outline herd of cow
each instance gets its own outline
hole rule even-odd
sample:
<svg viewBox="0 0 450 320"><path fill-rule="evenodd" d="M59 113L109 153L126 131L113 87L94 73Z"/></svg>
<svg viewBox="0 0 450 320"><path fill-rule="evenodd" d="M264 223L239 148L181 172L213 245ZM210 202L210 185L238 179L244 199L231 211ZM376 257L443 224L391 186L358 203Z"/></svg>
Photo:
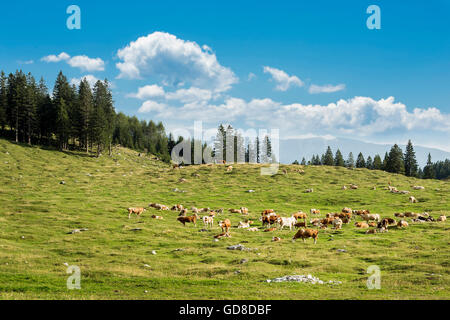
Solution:
<svg viewBox="0 0 450 320"><path fill-rule="evenodd" d="M349 224L355 219L354 226L360 229L368 229L365 234L385 233L390 227L403 228L410 226L404 218L410 218L414 222L432 222L436 221L441 222L446 221L446 216L442 215L436 220L427 213L416 213L412 212L396 213L393 215L401 220L397 221L393 218L383 218L378 214L373 214L368 210L353 210L350 208L343 208L339 213L327 213L325 218L313 218L321 214L320 210L316 209L310 209L310 219L308 223L308 214L301 211L295 213L288 217L282 217L272 209L264 210L261 214L259 220L262 224L262 228L252 227L253 222L246 218L235 227L241 229L246 229L253 232L263 230L263 232L271 232L277 230L282 230L287 227L291 230L295 228L299 229L292 239L294 241L301 238L304 241L311 237L316 245L318 239L319 229L324 229L331 227L336 230L342 229L343 224ZM215 210L208 208L199 209L192 206L190 210L179 204L170 208L165 205L155 203L151 203L148 207L161 211L176 211L178 214L177 220L185 226L191 223L197 226L197 221L202 221L206 228L213 228L215 218L224 212L223 208ZM232 226L230 219L225 219L217 223L223 232L213 237L216 239L231 237L230 230ZM249 209L244 206L239 209L229 209L230 214L239 214L243 216L249 216ZM140 217L146 209L144 208L128 208L129 219L133 213ZM164 219L161 216L153 215L152 219ZM281 241L280 237L273 237L272 241ZM360 217L361 221L356 221L356 217ZM313 226L318 229L313 229L308 226ZM204 214L201 218L198 214Z"/></svg>

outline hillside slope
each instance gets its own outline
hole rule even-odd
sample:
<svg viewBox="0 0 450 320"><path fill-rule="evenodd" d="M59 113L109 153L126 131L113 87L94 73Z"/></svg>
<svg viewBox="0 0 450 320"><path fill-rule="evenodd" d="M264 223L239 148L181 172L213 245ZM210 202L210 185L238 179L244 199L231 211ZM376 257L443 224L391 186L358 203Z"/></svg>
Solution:
<svg viewBox="0 0 450 320"><path fill-rule="evenodd" d="M270 233L231 229L232 238L213 242L213 236L221 232L215 220L214 230L199 232L203 227L201 223L184 227L176 221L177 213L149 210L140 218L133 217L129 220L126 208L140 206L155 202L170 205L181 203L186 207L235 208L243 206L250 208L250 217L260 228L259 216L263 209L274 209L284 217L300 210L320 209L323 213L339 211L344 207L366 209L390 218L396 212L429 212L434 218L450 212L450 182L418 180L384 172L328 167L304 167L305 175L294 172L300 166L282 166L289 172L271 177L260 175L260 165L235 165L233 173L226 173L224 166L198 166L174 170L165 164L125 149L115 149L113 157L92 158L79 153L64 153L17 145L4 140L0 140L0 291L1 299L331 299L450 299L450 235L448 223L411 224L407 230L393 229L384 234L367 235L350 224L339 230L320 230L318 244L289 241L295 232L287 230ZM300 283L265 283L266 279L295 274L311 274L324 280L342 281L342 285L316 285ZM66 264L79 266L81 270L81 290L69 291L66 287ZM382 290L368 290L366 269L372 265L379 265L382 273ZM421 202L411 205L406 195L392 194L383 189L389 181L400 190L409 190ZM225 247L240 243L256 251L230 251ZM226 213L218 219L230 218L234 226L246 218ZM359 190L341 190L343 184L359 184ZM411 185L424 185L425 191L412 191ZM87 228L85 232L70 235L71 230ZM152 214L162 215L165 220L152 220ZM270 242L273 236L282 237L281 243ZM306 188L314 188L314 193L303 193Z"/></svg>

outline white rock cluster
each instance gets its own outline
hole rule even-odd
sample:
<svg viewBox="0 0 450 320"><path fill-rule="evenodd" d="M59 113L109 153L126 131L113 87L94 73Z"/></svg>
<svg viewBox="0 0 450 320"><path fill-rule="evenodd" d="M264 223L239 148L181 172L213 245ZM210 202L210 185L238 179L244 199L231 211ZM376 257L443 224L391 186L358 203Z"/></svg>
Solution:
<svg viewBox="0 0 450 320"><path fill-rule="evenodd" d="M265 280L267 283L276 282L276 283L281 282L299 282L315 284L330 284L339 285L343 283L340 281L331 281L333 280L327 281L323 281L318 278L311 275L293 275L291 276L286 276L278 278Z"/></svg>

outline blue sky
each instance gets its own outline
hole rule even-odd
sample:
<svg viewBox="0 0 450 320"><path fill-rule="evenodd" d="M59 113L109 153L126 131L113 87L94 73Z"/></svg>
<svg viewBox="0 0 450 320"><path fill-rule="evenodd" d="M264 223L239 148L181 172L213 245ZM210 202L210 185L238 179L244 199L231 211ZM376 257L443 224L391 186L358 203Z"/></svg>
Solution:
<svg viewBox="0 0 450 320"><path fill-rule="evenodd" d="M403 1L320 1L130 1L124 2L90 1L27 1L2 3L0 26L0 69L10 73L19 68L45 78L50 88L60 69L72 80L88 76L112 81L116 109L143 119L162 120L170 130L192 126L195 120L203 121L206 127L216 127L219 122L232 122L236 128L281 128L281 137L340 136L381 143L403 143L410 137L418 144L449 150L450 123L450 4L447 0L407 3ZM66 9L71 3L81 7L82 30L68 30L66 26ZM366 8L374 3L381 8L381 30L368 30ZM63 53L71 56L56 63L42 58ZM118 51L141 38L146 36L128 49L121 58ZM146 86L154 86L146 94L131 96ZM88 59L69 60L82 55ZM101 59L101 66L96 65L94 59ZM156 45L159 51L153 55ZM142 62L142 54L148 56Z"/></svg>

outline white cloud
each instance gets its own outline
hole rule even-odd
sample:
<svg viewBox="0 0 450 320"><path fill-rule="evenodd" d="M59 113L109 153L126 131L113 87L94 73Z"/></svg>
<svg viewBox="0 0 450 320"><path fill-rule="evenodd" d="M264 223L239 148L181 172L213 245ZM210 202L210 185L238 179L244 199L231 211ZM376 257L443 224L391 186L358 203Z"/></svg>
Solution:
<svg viewBox="0 0 450 320"><path fill-rule="evenodd" d="M309 93L311 94L328 93L332 93L340 91L345 90L346 86L345 84L341 84L333 86L334 85L327 85L321 86L312 84L309 88Z"/></svg>
<svg viewBox="0 0 450 320"><path fill-rule="evenodd" d="M167 105L150 100L149 101L145 101L142 105L139 110L139 114L140 113L159 112L160 113L164 111L167 107Z"/></svg>
<svg viewBox="0 0 450 320"><path fill-rule="evenodd" d="M149 85L139 88L137 93L127 95L127 97L138 98L136 99L144 100L150 98L161 97L165 95L165 92L163 88L157 85Z"/></svg>
<svg viewBox="0 0 450 320"><path fill-rule="evenodd" d="M93 88L96 82L100 80L93 75L87 75L80 78L72 78L70 82L71 85L74 85L79 86L80 82L84 79L86 79L88 82L91 88Z"/></svg>
<svg viewBox="0 0 450 320"><path fill-rule="evenodd" d="M377 100L367 97L355 97L347 100L342 100L326 105L283 104L269 99L255 99L248 101L236 98L228 98L221 104L212 104L205 101L185 104L181 107L176 107L167 105L164 109L152 107L147 110L154 112L156 117L160 119L165 119L169 122L176 121L184 123L197 120L212 124L216 124L225 120L229 122L238 121L248 125L264 128L279 128L285 137L290 137L302 135L339 136L364 139L374 139L387 133L399 135L404 134L411 137L434 133L439 136L446 137L450 134L450 114L444 114L434 107L425 109L417 108L410 112L404 104L396 102L393 97Z"/></svg>
<svg viewBox="0 0 450 320"><path fill-rule="evenodd" d="M156 77L161 79L165 83L176 85L181 82L186 83L190 86L222 92L228 90L238 80L231 70L219 64L216 56L208 46L200 47L197 43L180 39L175 36L168 33L159 32L155 32L128 44L125 48L118 50L117 56L124 61L115 64L120 71L118 78L140 79L148 77Z"/></svg>
<svg viewBox="0 0 450 320"><path fill-rule="evenodd" d="M246 80L250 81L256 78L256 75L254 73L250 72L248 76L248 79Z"/></svg>
<svg viewBox="0 0 450 320"><path fill-rule="evenodd" d="M43 61L49 63L56 63L61 61L65 61L70 59L70 57L67 53L63 52L58 55L59 56L53 55L49 55L42 58L41 61Z"/></svg>
<svg viewBox="0 0 450 320"><path fill-rule="evenodd" d="M67 53L63 52L58 55L51 55L41 58L41 61L49 63L56 63L64 61L72 67L81 69L83 71L93 72L94 71L105 71L105 65L104 61L100 58L90 58L85 55L71 57Z"/></svg>
<svg viewBox="0 0 450 320"><path fill-rule="evenodd" d="M179 101L183 103L190 103L195 102L208 101L212 99L213 95L212 91L204 89L196 88L197 87L192 87L188 89L180 89L174 92L167 93L166 95L166 99L169 100L175 100Z"/></svg>
<svg viewBox="0 0 450 320"><path fill-rule="evenodd" d="M285 71L278 69L266 66L264 68L264 73L269 73L272 77L273 80L277 83L276 90L281 91L287 91L289 88L294 86L301 87L304 85L303 81L301 80L296 76L289 76Z"/></svg>
<svg viewBox="0 0 450 320"><path fill-rule="evenodd" d="M67 63L71 66L75 68L79 68L83 71L93 72L94 71L104 71L105 69L105 65L104 61L100 58L90 58L87 56L83 55L81 56L76 56L67 61Z"/></svg>

